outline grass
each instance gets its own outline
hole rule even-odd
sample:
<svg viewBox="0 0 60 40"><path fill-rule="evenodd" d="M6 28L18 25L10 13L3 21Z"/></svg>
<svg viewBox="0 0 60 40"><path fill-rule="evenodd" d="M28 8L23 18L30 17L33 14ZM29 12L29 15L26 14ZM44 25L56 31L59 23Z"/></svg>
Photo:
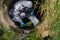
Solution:
<svg viewBox="0 0 60 40"><path fill-rule="evenodd" d="M3 27L4 28L0 27L0 30L3 30L1 31L0 32L4 32L3 33L0 37L3 39L1 40L13 40L14 35L15 35L14 31L9 28Z"/></svg>
<svg viewBox="0 0 60 40"><path fill-rule="evenodd" d="M60 34L59 36L60 32L60 10L59 12L60 8L60 2L58 1L56 1L55 6L56 15L55 13L55 19L52 25L55 29L54 32L55 30L56 35L56 39L54 40L60 40Z"/></svg>
<svg viewBox="0 0 60 40"><path fill-rule="evenodd" d="M50 27L50 28L54 33L53 39L51 40L60 40L60 1L56 0L51 1L53 0L49 1L51 0L46 0L44 5L48 6L45 8L47 9L45 13L47 13L47 16L46 16L49 21L48 27ZM36 40L44 40L42 39L44 38L41 39L41 37ZM31 40L32 40L33 36L32 39L30 36ZM35 34L31 34L33 35ZM33 40L35 40L34 38ZM48 21L47 20L47 22L48 22ZM50 24L50 22L51 22L51 23ZM34 37L35 37L36 36L34 36Z"/></svg>

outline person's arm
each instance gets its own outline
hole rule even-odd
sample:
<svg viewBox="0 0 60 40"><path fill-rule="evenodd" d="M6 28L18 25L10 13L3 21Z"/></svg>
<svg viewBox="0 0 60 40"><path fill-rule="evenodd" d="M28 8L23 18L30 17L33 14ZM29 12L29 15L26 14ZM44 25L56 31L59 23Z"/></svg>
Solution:
<svg viewBox="0 0 60 40"><path fill-rule="evenodd" d="M21 16L15 15L13 19L13 21L19 22L21 25L22 28L23 26L24 28L25 24L21 18L19 17Z"/></svg>
<svg viewBox="0 0 60 40"><path fill-rule="evenodd" d="M13 13L14 15L14 16L13 20L18 22L22 25L20 26L23 27L25 26L25 24L22 20L19 15L20 15L20 12L19 11L15 9Z"/></svg>

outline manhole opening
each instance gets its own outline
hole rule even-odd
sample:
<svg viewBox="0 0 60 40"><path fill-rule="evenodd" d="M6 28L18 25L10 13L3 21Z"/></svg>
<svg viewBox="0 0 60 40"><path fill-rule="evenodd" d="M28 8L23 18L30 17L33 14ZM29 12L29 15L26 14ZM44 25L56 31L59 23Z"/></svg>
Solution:
<svg viewBox="0 0 60 40"><path fill-rule="evenodd" d="M33 2L33 9L34 9L35 15L39 19L39 21L41 21L41 19L42 18L44 13L42 13L42 15L40 14L41 13L41 11L40 12L38 12L39 11L39 8L41 4L38 4L36 5L38 7L34 9L34 6L36 4L34 1L32 1ZM7 4L8 5L8 13L12 7L13 8L13 6L16 2L20 0L15 0L13 1L13 0L10 0L9 5ZM21 29L31 29L34 28L34 25L32 24L29 27L27 26ZM29 19L25 18L23 19L25 23L31 21ZM14 22L17 26L20 26L20 24L18 22ZM40 3L43 3L43 1L39 1ZM9 15L10 18L12 18L12 16ZM41 8L40 8L41 9ZM38 13L37 12L38 12ZM21 27L20 27L21 28Z"/></svg>

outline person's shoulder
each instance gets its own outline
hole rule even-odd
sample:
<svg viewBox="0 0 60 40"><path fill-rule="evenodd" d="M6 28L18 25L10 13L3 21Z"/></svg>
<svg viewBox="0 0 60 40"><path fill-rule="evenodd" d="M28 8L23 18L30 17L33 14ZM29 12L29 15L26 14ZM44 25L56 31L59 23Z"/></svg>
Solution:
<svg viewBox="0 0 60 40"><path fill-rule="evenodd" d="M21 1L18 1L14 4L17 5L21 3Z"/></svg>
<svg viewBox="0 0 60 40"><path fill-rule="evenodd" d="M20 5L21 3L21 1L19 1L14 4L15 7Z"/></svg>

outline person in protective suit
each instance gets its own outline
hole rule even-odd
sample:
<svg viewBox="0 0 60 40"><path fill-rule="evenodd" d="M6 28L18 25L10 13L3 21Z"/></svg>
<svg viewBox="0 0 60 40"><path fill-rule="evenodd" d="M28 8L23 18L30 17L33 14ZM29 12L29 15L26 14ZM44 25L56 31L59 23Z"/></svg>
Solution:
<svg viewBox="0 0 60 40"><path fill-rule="evenodd" d="M32 9L33 3L30 1L25 0L21 0L15 3L13 12L9 14L13 16L12 20L15 21L19 22L21 25L22 28L23 26L24 28L25 24L22 19L26 17L27 18L31 20L34 25L35 26L39 21L34 15L34 10ZM12 11L12 10L13 9L9 10Z"/></svg>

